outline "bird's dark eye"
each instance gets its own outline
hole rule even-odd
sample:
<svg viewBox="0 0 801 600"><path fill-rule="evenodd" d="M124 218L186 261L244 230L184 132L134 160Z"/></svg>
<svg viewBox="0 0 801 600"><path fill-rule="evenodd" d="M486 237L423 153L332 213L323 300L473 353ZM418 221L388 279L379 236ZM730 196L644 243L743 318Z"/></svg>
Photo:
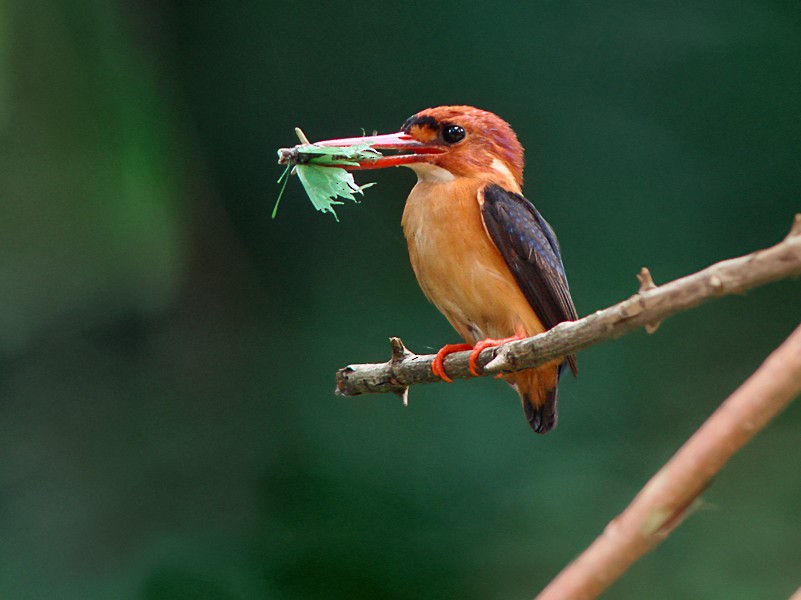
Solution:
<svg viewBox="0 0 801 600"><path fill-rule="evenodd" d="M448 144L454 144L460 141L465 137L466 133L464 128L460 126L456 125L448 125L444 127L442 134L443 141Z"/></svg>

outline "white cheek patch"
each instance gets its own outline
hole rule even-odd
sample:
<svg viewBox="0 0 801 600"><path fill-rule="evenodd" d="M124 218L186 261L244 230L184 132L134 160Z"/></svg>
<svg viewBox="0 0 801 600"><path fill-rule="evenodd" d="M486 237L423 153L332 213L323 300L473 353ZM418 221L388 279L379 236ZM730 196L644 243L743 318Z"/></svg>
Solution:
<svg viewBox="0 0 801 600"><path fill-rule="evenodd" d="M413 164L404 165L412 169L416 172L419 181L431 183L446 182L452 181L456 178L451 172L441 167L427 163L411 163Z"/></svg>

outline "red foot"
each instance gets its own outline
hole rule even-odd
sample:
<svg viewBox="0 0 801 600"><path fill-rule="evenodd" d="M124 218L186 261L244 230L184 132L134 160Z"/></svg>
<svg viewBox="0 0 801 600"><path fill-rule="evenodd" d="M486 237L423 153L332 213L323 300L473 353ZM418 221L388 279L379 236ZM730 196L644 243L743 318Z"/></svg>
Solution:
<svg viewBox="0 0 801 600"><path fill-rule="evenodd" d="M444 366L444 360L446 356L452 353L469 350L473 347L469 344L465 343L461 343L457 344L449 344L442 347L437 353L435 358L432 363L432 372L444 381L451 384L454 381L445 373Z"/></svg>
<svg viewBox="0 0 801 600"><path fill-rule="evenodd" d="M498 346L508 342L523 339L525 336L519 334L517 335L500 339L495 339L487 338L476 343L472 350L469 361L469 368L471 373L475 376L480 376L477 362L480 354L485 349Z"/></svg>

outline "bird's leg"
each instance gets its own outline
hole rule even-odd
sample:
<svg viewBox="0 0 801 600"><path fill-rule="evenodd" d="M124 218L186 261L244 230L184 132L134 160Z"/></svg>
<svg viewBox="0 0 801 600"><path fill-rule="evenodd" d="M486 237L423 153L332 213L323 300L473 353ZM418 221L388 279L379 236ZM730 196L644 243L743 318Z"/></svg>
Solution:
<svg viewBox="0 0 801 600"><path fill-rule="evenodd" d="M482 351L488 348L496 347L508 342L524 339L526 336L522 334L517 334L510 337L498 339L487 338L476 343L472 350L469 361L469 368L471 373L475 376L480 376L477 361Z"/></svg>
<svg viewBox="0 0 801 600"><path fill-rule="evenodd" d="M445 373L444 366L444 360L446 356L453 353L472 349L472 345L465 343L461 343L457 344L448 344L444 346L437 352L436 356L432 362L432 366L431 368L433 373L447 383L451 383L454 381Z"/></svg>

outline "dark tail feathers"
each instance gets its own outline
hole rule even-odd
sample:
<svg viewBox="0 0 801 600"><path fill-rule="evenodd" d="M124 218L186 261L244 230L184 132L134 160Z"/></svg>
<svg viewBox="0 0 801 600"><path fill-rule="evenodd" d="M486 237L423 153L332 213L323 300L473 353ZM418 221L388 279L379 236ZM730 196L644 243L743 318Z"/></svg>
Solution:
<svg viewBox="0 0 801 600"><path fill-rule="evenodd" d="M527 396L521 396L522 403L526 419L533 430L539 434L544 434L550 431L556 426L558 418L557 405L557 388L555 387L545 392L544 402L538 406L535 406L535 402Z"/></svg>

